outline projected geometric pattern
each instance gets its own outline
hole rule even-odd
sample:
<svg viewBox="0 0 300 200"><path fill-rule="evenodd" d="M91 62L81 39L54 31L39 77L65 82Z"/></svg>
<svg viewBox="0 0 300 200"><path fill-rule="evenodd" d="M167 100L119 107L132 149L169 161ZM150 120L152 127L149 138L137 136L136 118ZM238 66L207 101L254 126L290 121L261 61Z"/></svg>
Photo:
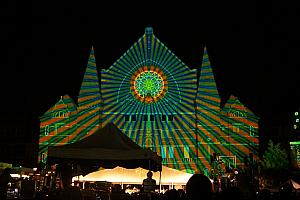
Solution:
<svg viewBox="0 0 300 200"><path fill-rule="evenodd" d="M162 72L159 68L155 68L154 66L150 67L150 70L145 66L136 71L132 77L131 82L130 80L131 86L131 90L132 90L135 97L141 101L147 103L151 103L155 102L163 97L163 96L166 92L167 88L167 83L166 76L163 75L163 70Z"/></svg>
<svg viewBox="0 0 300 200"><path fill-rule="evenodd" d="M101 105L99 83L93 48L92 47L86 70L81 87L78 102L79 106L77 106L71 98L67 95L63 97L40 118L40 128L39 151L39 161L45 162L47 155L47 149L49 145L63 145L69 143L75 142L93 133L100 127Z"/></svg>
<svg viewBox="0 0 300 200"><path fill-rule="evenodd" d="M92 47L91 51L86 70L84 75L82 84L80 90L78 100L78 110L77 117L78 129L75 137L73 141L77 141L84 137L93 133L101 126L100 118L102 109L101 104L100 88L99 84L98 73L95 60L94 51Z"/></svg>
<svg viewBox="0 0 300 200"><path fill-rule="evenodd" d="M249 155L249 153L253 153L254 159L258 159L258 146L259 142L258 131L258 117L241 103L236 96L231 95L229 99L222 110L220 114L221 120L220 127L224 136L220 138L220 141L224 141L223 144L226 150L223 154L231 156L235 155L238 163L243 163L243 157Z"/></svg>
<svg viewBox="0 0 300 200"><path fill-rule="evenodd" d="M210 155L215 152L221 148L220 141L218 140L221 133L219 127L220 119L219 115L220 109L220 97L217 90L212 69L210 65L206 48L204 50L202 63L197 94L196 101L196 110L197 114L196 116L197 122L197 147L196 151L202 162L199 163L201 168L205 167L209 170L210 160Z"/></svg>
<svg viewBox="0 0 300 200"><path fill-rule="evenodd" d="M195 157L194 149L195 143L195 114L194 103L197 87L197 70L191 70L180 60L163 44L153 35L152 29L149 28L143 37L138 40L130 49L107 70L102 70L101 79L101 87L104 110L103 111L103 125L111 121L117 125L122 131L134 141L141 146L150 148L163 156L164 163L168 166L179 169L188 170L195 168L194 163L191 159ZM162 78L167 85L158 96L159 100L155 99L155 92L149 94L149 99L145 103L141 98L137 98L135 88L132 87L132 81L140 74L144 71L148 71L157 72L159 75L153 75L149 77L144 77L143 81L153 82Z"/></svg>
<svg viewBox="0 0 300 200"><path fill-rule="evenodd" d="M198 136L197 140L198 142L197 147L198 155L200 158L202 167L210 168L210 155L214 153L220 153L222 159L232 166L237 164L239 165L243 164L243 158L251 153L258 156L258 137L257 133L258 127L258 118L248 109L241 104L236 97L231 96L224 108L220 109L220 97L218 93L211 66L208 57L207 51L205 48L203 58L196 101L197 103L197 118Z"/></svg>
<svg viewBox="0 0 300 200"><path fill-rule="evenodd" d="M223 108L220 108L220 99L206 48L204 50L202 65L199 80L197 85L197 70L193 70L188 67L154 36L152 28L146 28L145 34L109 68L101 70L101 80L100 89L94 55L92 50L80 92L78 107L73 103L74 110L68 114L68 124L60 125L64 128L59 129L54 136L50 137L44 134L46 125L55 126L61 121L52 119L50 120L46 117L57 108L64 107L66 99L59 101L57 107L45 113L41 120L40 153L46 153L46 148L48 144L56 145L74 142L94 132L97 128L105 126L109 122L113 122L129 137L139 145L145 148L150 148L162 156L164 165L188 172L193 172L206 168L211 169L210 156L214 153L220 153L220 158L229 165L242 165L243 157L252 152L256 159L258 147L258 118L235 97L231 96Z"/></svg>

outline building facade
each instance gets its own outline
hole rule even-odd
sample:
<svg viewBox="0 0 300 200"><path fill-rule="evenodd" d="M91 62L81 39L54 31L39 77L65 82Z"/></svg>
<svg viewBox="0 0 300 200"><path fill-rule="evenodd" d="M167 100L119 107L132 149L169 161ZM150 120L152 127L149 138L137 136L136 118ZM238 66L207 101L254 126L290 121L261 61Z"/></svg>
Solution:
<svg viewBox="0 0 300 200"><path fill-rule="evenodd" d="M235 167L243 166L244 157L253 154L257 159L259 142L258 133L258 117L240 102L237 97L231 95L224 107L220 106L221 100L216 85L212 68L208 56L206 48L204 50L200 77L197 77L197 70L189 68L166 47L153 33L152 28L146 28L145 34L108 69L97 70L93 47L91 51L86 70L80 90L77 104L68 95L64 96L40 118L39 161L45 161L47 154L47 146L52 145L62 145L74 142L94 133L97 129L103 127L109 122L113 122L129 137L139 145L145 148L150 148L162 156L164 165L180 170L193 173L198 170L211 169L211 155L216 154L228 165Z"/></svg>

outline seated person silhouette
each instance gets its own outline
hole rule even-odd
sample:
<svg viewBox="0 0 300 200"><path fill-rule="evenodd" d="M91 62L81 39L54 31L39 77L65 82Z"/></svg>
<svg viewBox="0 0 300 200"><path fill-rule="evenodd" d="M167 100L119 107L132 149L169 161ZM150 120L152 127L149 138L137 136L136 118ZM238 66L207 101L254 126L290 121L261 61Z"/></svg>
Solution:
<svg viewBox="0 0 300 200"><path fill-rule="evenodd" d="M156 180L152 178L153 174L150 170L147 174L147 178L143 180L143 190L146 194L147 193L155 192L156 182Z"/></svg>
<svg viewBox="0 0 300 200"><path fill-rule="evenodd" d="M71 185L72 181L72 169L70 165L61 165L63 166L59 166L60 176L61 174L62 189L60 192L60 199L65 200L83 200L83 197L79 188Z"/></svg>
<svg viewBox="0 0 300 200"><path fill-rule="evenodd" d="M211 200L213 196L212 185L212 184L208 177L203 174L195 174L191 176L186 185L186 191L187 199L190 200L196 200L200 199L207 200Z"/></svg>

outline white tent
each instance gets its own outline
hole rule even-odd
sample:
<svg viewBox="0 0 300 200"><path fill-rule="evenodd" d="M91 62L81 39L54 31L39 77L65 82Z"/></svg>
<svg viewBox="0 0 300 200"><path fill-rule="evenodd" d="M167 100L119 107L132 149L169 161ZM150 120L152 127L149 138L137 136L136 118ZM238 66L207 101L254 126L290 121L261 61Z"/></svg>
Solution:
<svg viewBox="0 0 300 200"><path fill-rule="evenodd" d="M111 182L115 184L142 184L143 179L147 177L148 170L142 168L128 169L120 167L117 167L112 169L104 169L88 174L85 176L74 177L73 180L86 181L106 181ZM170 168L163 166L161 174L161 185L185 185L192 174L187 173ZM153 178L159 183L160 172L153 172Z"/></svg>

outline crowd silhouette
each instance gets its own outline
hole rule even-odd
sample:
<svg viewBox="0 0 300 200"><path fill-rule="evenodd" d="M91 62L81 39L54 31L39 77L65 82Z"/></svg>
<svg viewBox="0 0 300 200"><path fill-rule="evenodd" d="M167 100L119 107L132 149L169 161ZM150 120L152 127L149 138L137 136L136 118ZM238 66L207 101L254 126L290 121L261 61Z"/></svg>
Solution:
<svg viewBox="0 0 300 200"><path fill-rule="evenodd" d="M294 200L299 199L292 191L293 189L291 185L287 184L282 185L279 191L276 194L265 188L259 191L255 191L250 189L248 184L244 183L237 186L231 186L225 187L215 192L213 181L208 177L202 173L197 173L192 175L186 184L185 189L169 189L162 193L157 192L158 186L155 179L152 178L152 173L150 170L147 174L147 178L143 180L142 189L138 192L129 194L118 184L112 185L110 192L103 195L97 195L93 189L88 183L84 190L76 186L72 186L72 167L67 165L63 165L56 169L61 181L59 187L54 190L45 186L43 187L33 195L32 184L25 185L32 182L31 178L22 180L21 184L24 189L27 187L28 191L21 191L22 197L21 199L50 200L228 200L226 199L235 200ZM14 179L10 176L11 171L8 167L0 176L0 200L7 200L6 192L8 183L11 182L21 181Z"/></svg>

